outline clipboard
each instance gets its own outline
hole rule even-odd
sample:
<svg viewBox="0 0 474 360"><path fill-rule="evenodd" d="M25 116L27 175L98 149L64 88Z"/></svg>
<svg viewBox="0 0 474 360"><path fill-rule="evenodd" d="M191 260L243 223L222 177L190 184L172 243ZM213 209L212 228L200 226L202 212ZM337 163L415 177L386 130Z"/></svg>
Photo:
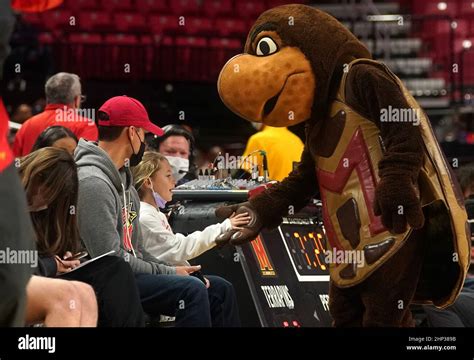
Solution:
<svg viewBox="0 0 474 360"><path fill-rule="evenodd" d="M83 262L79 265L73 269L67 272L62 273L56 276L58 276L58 277L69 274L91 263L101 258L112 254L115 253L115 250L112 250L108 252L93 258L89 260Z"/></svg>

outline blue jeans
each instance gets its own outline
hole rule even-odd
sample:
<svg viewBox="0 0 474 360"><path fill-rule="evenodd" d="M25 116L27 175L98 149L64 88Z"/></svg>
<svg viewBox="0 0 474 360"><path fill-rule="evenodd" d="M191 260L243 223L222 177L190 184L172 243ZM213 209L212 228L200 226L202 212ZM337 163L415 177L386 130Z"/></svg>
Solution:
<svg viewBox="0 0 474 360"><path fill-rule="evenodd" d="M206 286L198 279L191 276L167 275L141 274L136 274L135 276L138 287L143 308L146 313L152 316L166 315L176 317L175 324L178 327L211 327L211 321L209 301Z"/></svg>
<svg viewBox="0 0 474 360"><path fill-rule="evenodd" d="M219 327L231 327L240 325L238 310L235 294L232 284L218 276L206 276L210 282L210 288L206 289L205 285L197 278L192 276L135 274L143 308L145 312L152 316L166 315L176 317L175 323L176 327L208 327L212 326Z"/></svg>
<svg viewBox="0 0 474 360"><path fill-rule="evenodd" d="M240 327L240 320L237 302L233 285L229 282L221 277L209 275L204 276L209 280L210 286L208 290L208 294L210 306L212 325L214 327Z"/></svg>

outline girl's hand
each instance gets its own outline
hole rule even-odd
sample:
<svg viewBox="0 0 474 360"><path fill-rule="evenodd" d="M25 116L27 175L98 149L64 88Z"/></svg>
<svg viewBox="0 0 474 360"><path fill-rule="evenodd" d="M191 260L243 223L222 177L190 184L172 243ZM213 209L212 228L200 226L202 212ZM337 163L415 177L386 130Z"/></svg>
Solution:
<svg viewBox="0 0 474 360"><path fill-rule="evenodd" d="M236 215L235 212L229 217L232 227L232 229L236 230L240 230L242 226L244 226L248 224L251 219L251 218L247 212Z"/></svg>

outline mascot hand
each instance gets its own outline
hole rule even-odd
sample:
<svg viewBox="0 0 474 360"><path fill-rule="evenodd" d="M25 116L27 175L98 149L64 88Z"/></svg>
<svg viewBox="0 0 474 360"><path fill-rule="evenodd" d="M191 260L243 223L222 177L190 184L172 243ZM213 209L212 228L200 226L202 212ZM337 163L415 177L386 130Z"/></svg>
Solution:
<svg viewBox="0 0 474 360"><path fill-rule="evenodd" d="M381 179L376 188L375 195L374 211L376 216L382 216L382 223L390 232L398 234L405 232L407 228L407 223L412 227L416 229L422 227L424 223L424 217L421 206L419 197L417 195L414 185L409 177L400 177L388 176Z"/></svg>
<svg viewBox="0 0 474 360"><path fill-rule="evenodd" d="M248 213L250 219L248 224L244 226L239 230L232 229L220 235L216 239L216 243L219 247L229 243L232 245L240 245L254 240L261 230L263 226L255 210L249 202L245 202L243 203L220 207L216 209L215 213L218 218L223 219L227 218L233 214Z"/></svg>

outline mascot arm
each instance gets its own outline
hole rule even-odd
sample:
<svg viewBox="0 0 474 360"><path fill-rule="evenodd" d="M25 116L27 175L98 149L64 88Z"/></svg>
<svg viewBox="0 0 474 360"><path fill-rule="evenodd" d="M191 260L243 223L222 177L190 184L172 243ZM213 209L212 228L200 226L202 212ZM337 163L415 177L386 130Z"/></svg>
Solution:
<svg viewBox="0 0 474 360"><path fill-rule="evenodd" d="M416 229L423 226L424 219L416 189L418 176L423 160L423 146L420 128L416 122L390 122L388 115L394 111L398 111L401 117L402 110L410 108L399 86L385 71L373 65L360 64L355 66L349 73L346 88L346 98L348 105L376 124L379 129L384 148L384 154L378 165L380 181L377 185L376 192L375 211L376 215L381 215L383 224L394 233L401 233L405 231L408 224Z"/></svg>
<svg viewBox="0 0 474 360"><path fill-rule="evenodd" d="M274 185L260 194L251 199L247 202L230 206L219 207L216 211L216 215L220 218L226 218L234 213L249 213L251 219L248 225L239 230L231 230L219 236L216 240L217 245L222 245L229 242L233 245L238 245L253 240L264 227L269 228L274 228L280 224L283 216L293 212L296 212L306 205L309 200L316 192L318 188L315 169L315 163L306 147L302 154L301 160L297 168L288 175L281 183Z"/></svg>

